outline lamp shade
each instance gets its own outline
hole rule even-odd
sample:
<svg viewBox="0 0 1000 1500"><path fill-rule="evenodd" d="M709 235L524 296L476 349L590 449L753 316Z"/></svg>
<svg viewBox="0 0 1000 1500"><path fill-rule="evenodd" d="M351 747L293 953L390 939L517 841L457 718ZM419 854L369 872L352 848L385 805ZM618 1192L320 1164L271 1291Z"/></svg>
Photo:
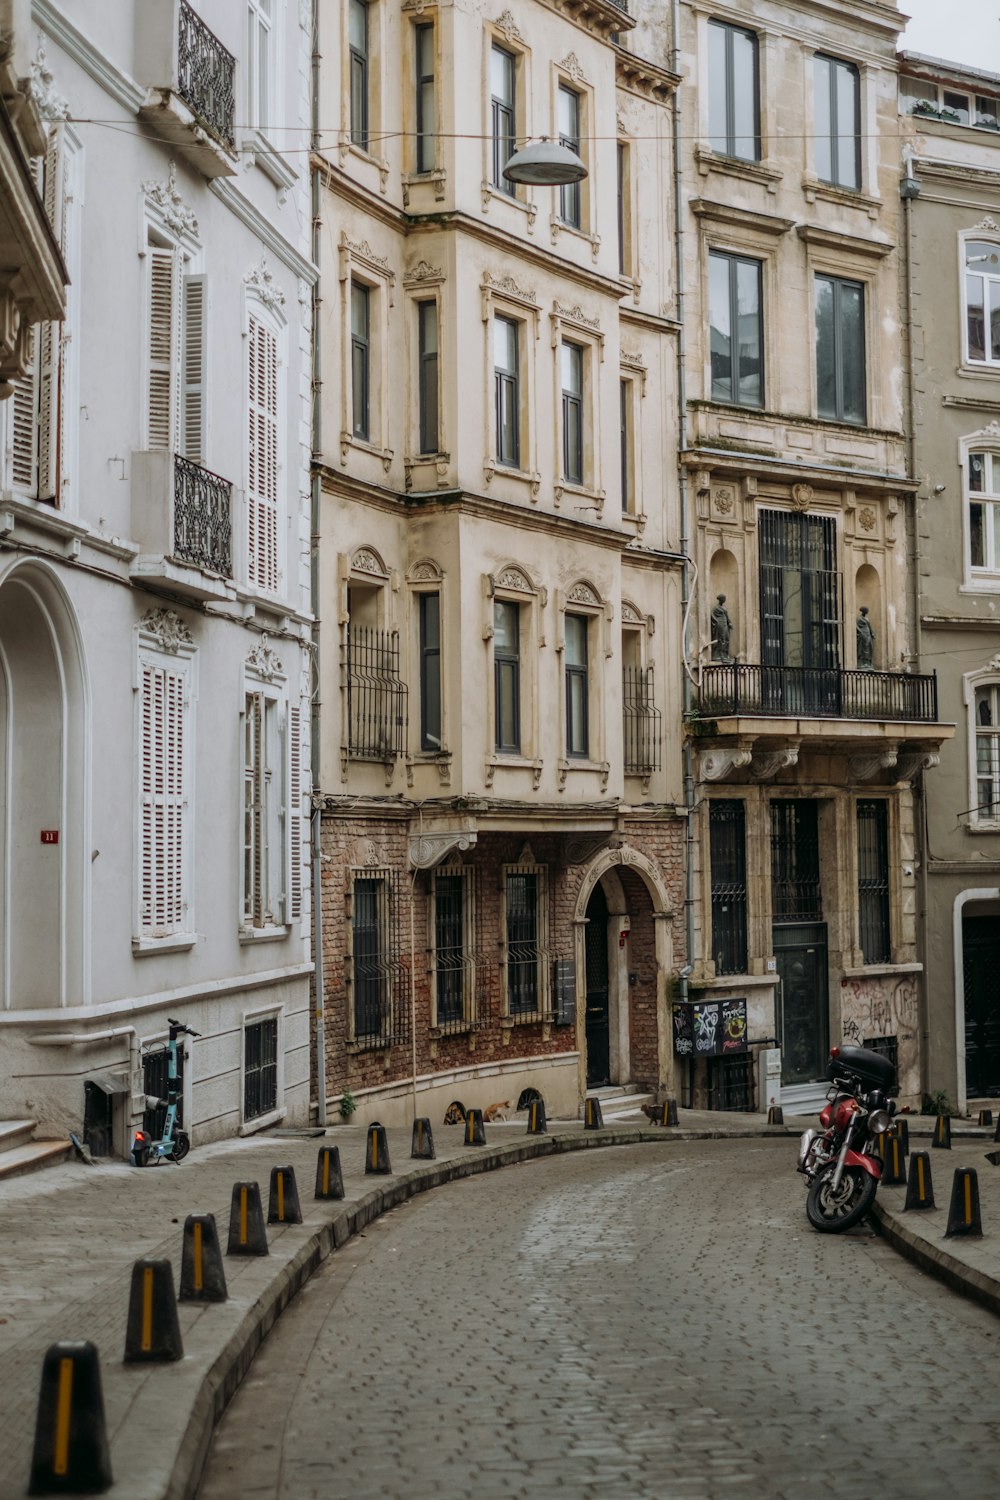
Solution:
<svg viewBox="0 0 1000 1500"><path fill-rule="evenodd" d="M555 186L576 183L588 176L588 170L581 158L570 148L544 137L539 142L527 145L512 154L503 169L503 178L512 183Z"/></svg>

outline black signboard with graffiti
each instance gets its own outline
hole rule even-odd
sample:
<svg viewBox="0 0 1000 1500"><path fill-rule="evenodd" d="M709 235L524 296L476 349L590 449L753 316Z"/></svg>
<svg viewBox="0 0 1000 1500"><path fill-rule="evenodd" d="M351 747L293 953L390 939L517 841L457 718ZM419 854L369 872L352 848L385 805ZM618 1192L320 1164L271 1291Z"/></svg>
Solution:
<svg viewBox="0 0 1000 1500"><path fill-rule="evenodd" d="M676 1055L714 1057L742 1053L747 1050L747 1002L745 998L729 998L717 1001L701 1001L673 1004L673 1017L674 1050Z"/></svg>

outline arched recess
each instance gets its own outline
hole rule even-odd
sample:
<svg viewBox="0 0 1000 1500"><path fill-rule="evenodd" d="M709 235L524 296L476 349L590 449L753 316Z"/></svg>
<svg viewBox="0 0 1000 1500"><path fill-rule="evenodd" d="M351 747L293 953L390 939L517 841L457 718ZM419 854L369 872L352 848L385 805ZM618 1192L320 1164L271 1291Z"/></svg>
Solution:
<svg viewBox="0 0 1000 1500"><path fill-rule="evenodd" d="M862 607L867 607L869 613L868 618L874 633L873 665L877 668L885 663L885 623L882 612L882 593L881 580L876 569L867 563L858 568L855 578L855 598L856 608L859 614Z"/></svg>
<svg viewBox="0 0 1000 1500"><path fill-rule="evenodd" d="M585 872L578 894L574 918L577 989L577 1034L580 1046L579 1085L582 1098L588 1085L587 1010L587 932L594 891L600 883L603 895L602 914L606 909L609 1055L611 1083L622 1085L635 1080L656 1086L673 1082L672 1029L666 1005L673 964L672 908L658 868L647 856L628 845L600 853ZM651 1018L656 1031L641 1059L637 1054L636 1033L637 1008ZM649 901L636 900L640 891Z"/></svg>
<svg viewBox="0 0 1000 1500"><path fill-rule="evenodd" d="M739 570L735 555L723 547L712 556L709 569L709 599L707 603L708 617L715 607L719 594L725 596L726 605L732 624L728 654L735 659L740 648L746 649L746 642L741 627L741 605ZM711 629L706 625L706 640L711 644Z"/></svg>
<svg viewBox="0 0 1000 1500"><path fill-rule="evenodd" d="M5 1010L43 1009L90 1001L90 869L89 864L90 712L84 656L75 612L55 572L42 562L16 562L0 579L0 944L0 1003Z"/></svg>

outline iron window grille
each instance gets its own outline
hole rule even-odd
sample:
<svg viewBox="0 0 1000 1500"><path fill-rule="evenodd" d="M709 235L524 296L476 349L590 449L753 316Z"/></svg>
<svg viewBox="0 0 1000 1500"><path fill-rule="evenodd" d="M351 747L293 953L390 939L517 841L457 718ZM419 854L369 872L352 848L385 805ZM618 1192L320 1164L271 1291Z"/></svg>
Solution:
<svg viewBox="0 0 1000 1500"><path fill-rule="evenodd" d="M360 626L348 626L346 639L347 749L349 758L390 761L404 754L407 719L407 687L400 679L399 632Z"/></svg>
<svg viewBox="0 0 1000 1500"><path fill-rule="evenodd" d="M709 1110L736 1112L754 1112L755 1105L754 1059L750 1052L708 1059L707 1100Z"/></svg>
<svg viewBox="0 0 1000 1500"><path fill-rule="evenodd" d="M174 454L174 554L176 558L227 578L232 577L232 483L178 454Z"/></svg>
<svg viewBox="0 0 1000 1500"><path fill-rule="evenodd" d="M558 92L558 113L559 143L579 156L580 150L580 96L578 92L561 83ZM581 224L581 186L579 182L560 185L559 216L563 223L578 229Z"/></svg>
<svg viewBox="0 0 1000 1500"><path fill-rule="evenodd" d="M437 591L419 594L418 610L420 693L420 746L422 751L440 751L442 741L441 684L440 595Z"/></svg>
<svg viewBox="0 0 1000 1500"><path fill-rule="evenodd" d="M434 1024L439 1033L449 1035L482 1028L489 1020L489 1006L483 984L486 968L477 940L477 913L480 908L478 871L473 866L443 868L435 872L432 889L433 903L432 931L433 935L432 963L434 1000Z"/></svg>
<svg viewBox="0 0 1000 1500"><path fill-rule="evenodd" d="M278 1103L278 1019L275 1015L247 1025L244 1034L244 1120L248 1121L275 1111Z"/></svg>
<svg viewBox="0 0 1000 1500"><path fill-rule="evenodd" d="M520 606L514 601L496 600L494 604L494 634L493 638L494 672L495 744L496 751L517 754L520 750Z"/></svg>
<svg viewBox="0 0 1000 1500"><path fill-rule="evenodd" d="M351 1015L353 1032L349 1038L359 1049L370 1050L404 1042L409 1036L406 976L401 952L398 873L384 867L354 877L351 893L351 951L349 978L352 991Z"/></svg>
<svg viewBox="0 0 1000 1500"><path fill-rule="evenodd" d="M365 151L369 151L369 62L370 58L369 9L367 0L350 0L349 7L350 101L350 121L351 141Z"/></svg>
<svg viewBox="0 0 1000 1500"><path fill-rule="evenodd" d="M157 1045L142 1055L143 1079L143 1091L147 1099L154 1098L165 1102L154 1105L146 1104L143 1115L143 1129L154 1141L162 1138L168 1107L166 1101L168 1086L168 1053L165 1045ZM184 1068L186 1055L184 1047L179 1042L176 1057L177 1078L176 1127L184 1128L183 1109Z"/></svg>
<svg viewBox="0 0 1000 1500"><path fill-rule="evenodd" d="M416 156L416 169L419 174L433 171L435 163L436 134L435 129L436 99L434 61L434 23L420 23L415 28Z"/></svg>
<svg viewBox="0 0 1000 1500"><path fill-rule="evenodd" d="M891 961L888 854L888 807L885 800L859 800L857 807L858 879L860 945L864 964L883 964Z"/></svg>
<svg viewBox="0 0 1000 1500"><path fill-rule="evenodd" d="M762 267L758 260L712 250L709 256L711 389L713 400L745 406L761 407L764 399L763 377L764 369L762 297Z"/></svg>
<svg viewBox="0 0 1000 1500"><path fill-rule="evenodd" d="M206 129L228 148L235 149L234 121L235 107L235 58L223 45L186 0L180 0L178 43L178 91Z"/></svg>
<svg viewBox="0 0 1000 1500"><path fill-rule="evenodd" d="M355 437L368 441L370 436L370 289L354 280L350 283L351 331L352 419L352 430Z"/></svg>
<svg viewBox="0 0 1000 1500"><path fill-rule="evenodd" d="M781 922L814 922L822 919L822 899L820 875L817 803L805 800L774 799L771 803L771 859L772 919Z"/></svg>
<svg viewBox="0 0 1000 1500"><path fill-rule="evenodd" d="M719 799L709 803L710 865L712 921L712 955L717 975L743 973L747 971L747 889L745 815L744 801L736 799Z"/></svg>
<svg viewBox="0 0 1000 1500"><path fill-rule="evenodd" d="M720 154L743 160L756 161L760 159L758 39L753 32L712 19L709 23L709 106L712 149Z"/></svg>
<svg viewBox="0 0 1000 1500"><path fill-rule="evenodd" d="M514 151L516 130L516 56L505 49L494 45L491 50L490 78L491 82L492 174L492 184L494 188L511 196L516 194L516 187L504 178L503 170Z"/></svg>
<svg viewBox="0 0 1000 1500"><path fill-rule="evenodd" d="M627 667L623 668L623 720L624 766L626 773L647 775L660 769L661 713L655 705L654 669L652 665Z"/></svg>
<svg viewBox="0 0 1000 1500"><path fill-rule="evenodd" d="M509 1018L522 1023L543 1020L547 1011L546 977L548 973L546 875L544 870L535 866L516 866L505 869L504 962L506 989L506 1013Z"/></svg>
<svg viewBox="0 0 1000 1500"><path fill-rule="evenodd" d="M858 70L853 64L817 53L815 60L815 136L816 172L821 181L846 189L859 190L861 178L860 145L860 80Z"/></svg>
<svg viewBox="0 0 1000 1500"><path fill-rule="evenodd" d="M817 411L821 418L856 425L864 425L867 413L866 390L865 291L862 283L826 275L816 275L815 280L815 312Z"/></svg>

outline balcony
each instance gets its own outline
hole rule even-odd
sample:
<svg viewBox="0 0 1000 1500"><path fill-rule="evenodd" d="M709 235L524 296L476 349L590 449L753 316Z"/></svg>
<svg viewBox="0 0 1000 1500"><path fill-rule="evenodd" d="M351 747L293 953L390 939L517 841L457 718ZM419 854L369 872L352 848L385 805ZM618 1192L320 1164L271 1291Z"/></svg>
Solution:
<svg viewBox="0 0 1000 1500"><path fill-rule="evenodd" d="M755 665L741 662L709 665L703 669L700 699L700 712L706 716L798 717L935 723L937 719L937 674L914 674L878 671Z"/></svg>
<svg viewBox="0 0 1000 1500"><path fill-rule="evenodd" d="M134 582L160 587L201 600L235 600L236 594L233 579L232 546L233 484L180 455L159 449L132 454L132 530L141 550L129 571Z"/></svg>
<svg viewBox="0 0 1000 1500"><path fill-rule="evenodd" d="M172 143L182 155L208 178L235 174L237 167L235 135L235 59L186 0L137 0L136 21L135 73L137 81L149 91L138 115L154 128L159 137Z"/></svg>

